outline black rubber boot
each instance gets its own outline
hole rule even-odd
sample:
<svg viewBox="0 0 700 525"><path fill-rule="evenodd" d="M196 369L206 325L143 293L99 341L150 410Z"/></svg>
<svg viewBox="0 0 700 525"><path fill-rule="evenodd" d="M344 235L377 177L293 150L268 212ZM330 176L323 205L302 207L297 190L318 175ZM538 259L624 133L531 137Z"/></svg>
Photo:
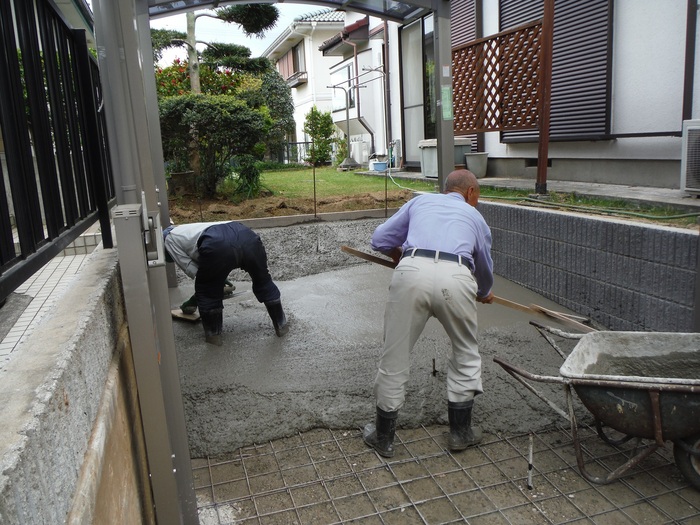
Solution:
<svg viewBox="0 0 700 525"><path fill-rule="evenodd" d="M277 336L281 337L287 333L289 329L286 317L279 299L264 303L271 319Z"/></svg>
<svg viewBox="0 0 700 525"><path fill-rule="evenodd" d="M377 407L376 412L376 423L371 423L365 426L363 433L363 438L365 443L375 449L378 454L384 457L390 458L394 456L394 450L393 443L395 435L396 423L399 411L387 412Z"/></svg>
<svg viewBox="0 0 700 525"><path fill-rule="evenodd" d="M218 346L222 346L223 343L221 333L222 333L223 315L223 309L214 309L213 310L205 311L200 310L200 314L205 334L205 342Z"/></svg>
<svg viewBox="0 0 700 525"><path fill-rule="evenodd" d="M448 448L452 451L460 451L477 444L482 440L482 433L480 429L471 426L471 418L474 400L463 402L448 402L448 415L450 430L448 437Z"/></svg>

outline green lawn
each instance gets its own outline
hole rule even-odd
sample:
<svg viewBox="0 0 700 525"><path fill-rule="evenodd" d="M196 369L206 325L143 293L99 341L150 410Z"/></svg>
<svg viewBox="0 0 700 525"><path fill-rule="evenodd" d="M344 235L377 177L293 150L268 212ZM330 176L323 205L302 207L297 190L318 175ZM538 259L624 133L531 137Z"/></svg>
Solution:
<svg viewBox="0 0 700 525"><path fill-rule="evenodd" d="M414 191L435 191L436 183L427 183L419 181L396 180L395 182L384 177L364 175L351 171L339 171L335 168L327 167L321 168L285 171L263 172L261 178L262 185L276 195L291 198L303 198L314 197L314 183L317 198L343 195L348 196L379 192L384 192L386 187L388 191L399 191L403 189Z"/></svg>
<svg viewBox="0 0 700 525"><path fill-rule="evenodd" d="M406 200L405 190L433 192L437 190L437 182L427 182L361 174L353 171L339 171L333 167L321 167L314 169L310 168L289 170L264 171L261 176L262 186L276 197L281 197L292 201L296 199L315 199L315 202L331 198L361 196L373 193L375 199L384 200L384 194L396 206L401 204L396 199ZM531 198L532 191L488 187L487 181L482 181L481 197L485 200L492 200L524 205L545 207L598 215L605 215L683 227L696 227L699 214L675 210L665 206L645 205L629 201L585 197L575 194L557 193L551 192L546 200L535 199ZM377 201L371 201L367 204L349 203L347 209L360 209L364 206L377 207Z"/></svg>

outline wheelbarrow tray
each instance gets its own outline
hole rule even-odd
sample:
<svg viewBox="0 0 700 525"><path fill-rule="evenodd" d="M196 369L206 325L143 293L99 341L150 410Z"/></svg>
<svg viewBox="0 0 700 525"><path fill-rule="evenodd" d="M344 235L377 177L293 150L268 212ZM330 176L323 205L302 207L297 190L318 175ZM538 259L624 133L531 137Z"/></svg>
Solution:
<svg viewBox="0 0 700 525"><path fill-rule="evenodd" d="M700 334L689 333L611 332L600 331L584 335L560 368L560 375L571 384L582 402L595 418L611 428L632 437L661 440L676 440L700 434Z"/></svg>

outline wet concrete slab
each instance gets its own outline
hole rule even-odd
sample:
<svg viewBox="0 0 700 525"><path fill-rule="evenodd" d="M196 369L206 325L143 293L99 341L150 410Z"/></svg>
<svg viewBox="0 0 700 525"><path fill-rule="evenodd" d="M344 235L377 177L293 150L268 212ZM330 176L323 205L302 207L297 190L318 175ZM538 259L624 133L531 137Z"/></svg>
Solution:
<svg viewBox="0 0 700 525"><path fill-rule="evenodd" d="M374 416L373 382L382 345L384 307L392 270L370 263L363 263L323 273L277 282L290 324L289 334L282 338L276 337L264 305L257 302L243 273L236 282L236 292L247 292L225 301L223 347L205 344L201 324L173 321L192 456L220 455L252 443L281 438L314 428L359 428ZM477 398L474 418L486 431L516 433L550 427L562 418L511 379L492 359L496 355L537 372L555 374L563 360L529 323L530 319L565 328L540 316L494 305L479 305L478 314L485 394ZM450 342L437 320L431 319L414 349L406 404L399 417L399 427L413 428L447 421L445 375ZM494 292L499 296L527 305L532 303L559 311L566 311L536 293L497 277ZM171 305L176 306L193 293L193 281L182 279L178 288L171 289ZM562 345L572 347L575 341L563 340ZM561 395L558 387L551 393Z"/></svg>

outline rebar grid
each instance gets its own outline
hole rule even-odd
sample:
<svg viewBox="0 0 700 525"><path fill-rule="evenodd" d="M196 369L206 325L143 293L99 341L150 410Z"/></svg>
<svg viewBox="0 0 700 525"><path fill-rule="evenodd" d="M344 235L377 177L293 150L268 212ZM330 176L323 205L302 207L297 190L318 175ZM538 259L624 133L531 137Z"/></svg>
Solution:
<svg viewBox="0 0 700 525"><path fill-rule="evenodd" d="M382 458L364 444L359 431L318 429L264 444L241 448L229 457L192 460L201 525L258 524L361 524L513 523L649 523L688 524L700 522L700 493L689 487L675 468L670 452L663 448L624 478L609 485L593 485L579 476L570 430L562 429L534 434L532 491L527 489L529 436L504 437L487 435L479 446L454 454L444 449L444 426L423 427L416 429L398 429L395 445L396 454L390 461ZM613 447L604 443L591 427L583 427L579 432L588 468L610 471L623 461L632 445Z"/></svg>

